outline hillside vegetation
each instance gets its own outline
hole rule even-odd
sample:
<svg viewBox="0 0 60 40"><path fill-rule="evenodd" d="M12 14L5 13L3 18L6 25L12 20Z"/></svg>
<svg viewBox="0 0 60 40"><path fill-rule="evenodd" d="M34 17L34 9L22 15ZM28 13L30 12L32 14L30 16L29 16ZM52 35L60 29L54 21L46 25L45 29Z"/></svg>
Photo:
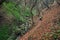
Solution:
<svg viewBox="0 0 60 40"><path fill-rule="evenodd" d="M33 16L37 16L39 18L43 18L42 14L43 15L42 9L43 11L46 7L47 11L50 7L50 6L54 4L55 1L58 5L60 5L60 4L59 0L56 1L57 0L1 0L0 3L0 40L16 40L19 35L21 37L22 36L30 30L35 24L34 18L36 18Z"/></svg>

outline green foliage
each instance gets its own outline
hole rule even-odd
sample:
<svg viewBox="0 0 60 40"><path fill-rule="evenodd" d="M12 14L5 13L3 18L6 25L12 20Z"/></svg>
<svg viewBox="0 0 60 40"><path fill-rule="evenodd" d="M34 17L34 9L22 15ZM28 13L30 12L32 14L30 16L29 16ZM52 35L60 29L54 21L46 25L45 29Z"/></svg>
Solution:
<svg viewBox="0 0 60 40"><path fill-rule="evenodd" d="M21 22L21 24L25 24L23 23L27 22L28 18L27 20L26 17L30 17L31 16L30 11L31 10L27 7L23 8L24 7L20 5L16 6L16 4L11 2L8 3L4 2L3 4L3 8L6 12L6 15L10 16L8 17L12 17L14 18L10 20L14 20L13 19L15 20L11 23L9 24L11 24L10 27L8 23L8 25L6 24L4 24L0 27L2 27L0 30L1 30L0 33L0 40L8 40L6 39L10 36L9 33L9 28L12 27L13 32L21 32L21 34L25 33L27 30L24 29L26 28L27 29L26 25L25 27L24 25L19 28L19 27L18 23Z"/></svg>
<svg viewBox="0 0 60 40"><path fill-rule="evenodd" d="M30 11L26 10L23 12L22 13L22 8L19 6L14 6L17 4L9 2L7 5L7 3L3 3L3 7L5 7L5 8L8 13L8 15L12 14L17 20L21 20L22 22L26 22L26 19L24 17L28 15L29 17L29 12Z"/></svg>
<svg viewBox="0 0 60 40"><path fill-rule="evenodd" d="M0 40L7 40L7 38L8 38L10 34L9 33L9 28L10 26L6 24L2 24L4 25L0 26Z"/></svg>
<svg viewBox="0 0 60 40"><path fill-rule="evenodd" d="M30 8L26 6L25 7L21 5L18 5L16 6L16 3L10 2L7 3L5 2L3 3L3 8L6 11L6 15L10 17L7 18L12 17L13 19L10 20L15 20L12 23L10 23L11 25L9 26L9 25L3 24L2 27L0 30L2 30L2 31L0 31L1 32L0 35L2 35L0 36L0 40L7 40L7 39L10 35L9 35L9 27L12 27L12 32L17 32L17 33L20 32L23 35L28 30L29 27L26 27L26 24L25 23L28 22L28 21L31 18ZM34 14L35 13L35 10L33 10L33 14L36 15ZM18 25L20 23L21 25ZM23 26L22 24L24 24ZM22 26L21 26L22 25ZM20 28L19 28L20 27ZM4 39L3 39L4 38Z"/></svg>
<svg viewBox="0 0 60 40"><path fill-rule="evenodd" d="M60 34L60 30L56 30L56 31L51 33L50 36L52 33L52 37L56 40L59 39Z"/></svg>
<svg viewBox="0 0 60 40"><path fill-rule="evenodd" d="M15 4L11 3L6 4L5 2L4 5L4 6L7 10L8 14L11 14L15 17L15 18L20 20L20 15L17 8L15 8ZM10 12L11 12L12 13L10 13Z"/></svg>

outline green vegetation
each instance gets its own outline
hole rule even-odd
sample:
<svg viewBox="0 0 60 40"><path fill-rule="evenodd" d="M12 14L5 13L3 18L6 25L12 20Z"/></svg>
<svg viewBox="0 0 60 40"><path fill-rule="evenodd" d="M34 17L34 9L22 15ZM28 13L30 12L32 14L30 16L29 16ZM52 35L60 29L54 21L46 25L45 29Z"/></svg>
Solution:
<svg viewBox="0 0 60 40"><path fill-rule="evenodd" d="M21 7L17 6L17 7L15 7L15 4L10 2L7 5L6 3L3 3L6 10L7 10L8 13L8 15L12 14L17 20L21 20L21 21L26 22L26 19L23 16L26 16L29 15L28 11L27 12L26 11L24 13L21 13L22 9ZM27 14L26 14L27 13Z"/></svg>
<svg viewBox="0 0 60 40"><path fill-rule="evenodd" d="M5 23L2 25L2 27L0 28L1 31L0 31L0 38L1 40L7 40L7 38L9 38L9 37L17 34L13 34L13 33L17 33L18 34L20 32L21 33L20 35L22 35L27 32L26 31L28 31L29 25L27 25L26 23L30 24L28 22L31 17L30 10L29 7L24 7L24 9L23 9L23 6L19 5L16 6L16 4L12 2L7 3L5 2L3 3L3 10L5 10L6 13L5 14L7 14L5 16L7 16L9 18L9 17L13 19L9 19L12 23L10 23L8 25ZM10 34L10 30L12 33ZM13 34L13 35L11 35L11 34ZM8 22L8 21L5 21ZM29 17L27 18L27 17ZM26 26L27 25L27 26ZM10 29L9 28L10 28ZM9 34L10 34L10 35ZM9 39L10 40L10 39ZM13 40L13 39L12 40Z"/></svg>
<svg viewBox="0 0 60 40"><path fill-rule="evenodd" d="M8 38L10 34L9 35L10 31L9 33L9 28L10 26L6 24L2 24L4 25L0 26L0 40L7 40L7 38Z"/></svg>
<svg viewBox="0 0 60 40"><path fill-rule="evenodd" d="M42 0L38 0L38 1L37 0L30 0L30 1L26 2L26 0L12 0L11 1L9 0L9 2L3 2L2 7L1 9L4 10L1 12L6 15L2 15L4 17L4 20L2 20L3 23L0 23L0 40L15 40L20 35L21 36L24 35L30 29L30 27L32 27L32 24L33 22L32 21L33 21L33 16L38 15L40 14L40 10L42 10L44 7L48 7L46 6L48 4L44 5L43 3L41 4ZM3 11L5 11L3 12ZM0 15L1 16L1 14ZM8 1L8 0L7 0ZM53 1L53 0L52 0ZM50 3L50 2L49 2ZM48 6L49 6L49 5ZM1 25L2 24L2 25Z"/></svg>

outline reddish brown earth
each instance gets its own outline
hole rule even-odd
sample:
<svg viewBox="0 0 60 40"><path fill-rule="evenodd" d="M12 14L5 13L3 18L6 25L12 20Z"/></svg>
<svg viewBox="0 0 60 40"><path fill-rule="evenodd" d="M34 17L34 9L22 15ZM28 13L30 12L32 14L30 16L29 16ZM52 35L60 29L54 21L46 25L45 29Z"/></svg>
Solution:
<svg viewBox="0 0 60 40"><path fill-rule="evenodd" d="M51 9L49 9L46 11L44 11L45 15L44 13L43 18L41 22L40 20L34 28L33 28L23 36L19 39L21 40L41 40L41 38L43 34L51 31L50 28L51 27L53 26L53 19L55 18L55 14L56 16L60 11L60 6L53 6L55 7L51 7Z"/></svg>

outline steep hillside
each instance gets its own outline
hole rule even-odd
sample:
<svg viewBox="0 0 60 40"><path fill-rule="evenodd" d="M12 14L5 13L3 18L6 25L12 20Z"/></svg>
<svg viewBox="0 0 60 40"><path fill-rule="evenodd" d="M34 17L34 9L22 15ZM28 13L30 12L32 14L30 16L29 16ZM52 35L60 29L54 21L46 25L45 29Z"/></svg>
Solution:
<svg viewBox="0 0 60 40"><path fill-rule="evenodd" d="M48 33L51 33L52 32L52 28L55 28L55 29L57 28L58 29L60 28L60 26L57 25L60 25L60 24L57 24L57 22L59 22L60 21L59 19L60 19L60 6L54 6L54 7L51 7L51 9L49 9L47 11L44 11L45 15L43 17L42 21L39 21L38 24L32 29L28 32L22 38L20 38L20 40L54 40L54 38L51 38L53 35L52 33L50 36L46 36L46 35L48 35ZM57 31L56 29L55 31ZM45 34L47 34L45 35ZM59 20L59 21L58 20ZM55 22L54 21L55 21ZM54 33L54 32L53 32ZM45 35L45 36L44 35ZM59 36L60 36L60 35ZM44 38L43 37L44 37ZM43 38L43 39L42 39ZM59 39L58 40L59 40Z"/></svg>

